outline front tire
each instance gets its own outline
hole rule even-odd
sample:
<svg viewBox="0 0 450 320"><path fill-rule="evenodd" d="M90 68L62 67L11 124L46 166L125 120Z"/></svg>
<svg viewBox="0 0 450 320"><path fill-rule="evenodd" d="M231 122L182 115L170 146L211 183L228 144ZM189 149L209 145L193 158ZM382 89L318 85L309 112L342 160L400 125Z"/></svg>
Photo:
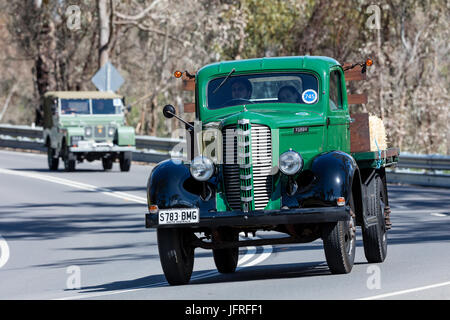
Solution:
<svg viewBox="0 0 450 320"><path fill-rule="evenodd" d="M65 171L70 172L71 172L75 171L76 161L76 156L71 152L66 149L65 155L64 158L64 163Z"/></svg>
<svg viewBox="0 0 450 320"><path fill-rule="evenodd" d="M193 234L189 229L173 228L161 228L157 230L158 247L161 264L166 279L170 285L180 285L187 284L190 280L192 274L194 261L194 248L191 243L193 238Z"/></svg>
<svg viewBox="0 0 450 320"><path fill-rule="evenodd" d="M239 248L235 247L236 248L213 249L213 255L215 264L218 271L219 272L224 274L229 273L234 273L238 264ZM239 237L238 233L231 230L229 231L224 231L220 232L220 240L223 241L234 241L232 242L238 241Z"/></svg>
<svg viewBox="0 0 450 320"><path fill-rule="evenodd" d="M113 166L113 159L109 157L107 158L102 158L102 162L103 168L105 171L111 170Z"/></svg>
<svg viewBox="0 0 450 320"><path fill-rule="evenodd" d="M59 157L55 157L56 150L48 146L47 151L48 160L48 164L49 170L54 171L55 171L58 169L59 163Z"/></svg>
<svg viewBox="0 0 450 320"><path fill-rule="evenodd" d="M375 183L374 188L375 194L374 198L370 200L373 203L369 203L370 216L376 216L377 220L377 224L367 227L363 225L362 230L363 240L365 256L369 263L380 263L384 261L387 255L387 231L384 213L385 204L384 195L384 187L380 177L377 175L372 183Z"/></svg>
<svg viewBox="0 0 450 320"><path fill-rule="evenodd" d="M356 233L355 235L356 226L353 197L351 196L349 200L351 210L350 212L351 216L349 221L339 221L336 223L326 224L322 230L322 235L326 260L331 272L334 274L345 274L350 272L354 264L356 243Z"/></svg>
<svg viewBox="0 0 450 320"><path fill-rule="evenodd" d="M130 170L131 164L132 153L128 151L126 152L122 152L120 155L120 168L122 172L126 172Z"/></svg>

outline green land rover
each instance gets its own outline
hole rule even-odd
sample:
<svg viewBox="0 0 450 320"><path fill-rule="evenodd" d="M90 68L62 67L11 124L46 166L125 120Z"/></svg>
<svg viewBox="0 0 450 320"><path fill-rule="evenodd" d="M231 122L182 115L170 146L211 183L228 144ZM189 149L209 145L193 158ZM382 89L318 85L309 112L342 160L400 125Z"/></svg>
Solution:
<svg viewBox="0 0 450 320"><path fill-rule="evenodd" d="M135 150L135 134L133 128L125 125L123 96L111 92L69 91L54 91L45 93L44 100L44 124L43 139L48 151L48 165L50 170L57 170L60 157L64 162L65 171L75 171L76 161L81 162L85 160L89 161L102 160L104 170L111 170L114 162L119 158L121 171L130 171L132 150Z"/></svg>
<svg viewBox="0 0 450 320"><path fill-rule="evenodd" d="M357 225L362 228L365 256L369 262L383 262L387 253L387 230L391 227L385 168L398 162L398 148L352 152L351 143L356 137L351 130L354 120L349 111L344 67L333 58L306 56L302 57L279 57L221 62L205 66L195 74L176 72L176 77L186 74L184 81L191 82L195 93L195 122L190 123L175 114L175 108L168 104L162 111L167 118L176 117L186 124L189 155L183 161L172 159L161 162L151 172L147 187L149 212L146 216L146 228L156 228L160 259L167 281L173 285L189 283L193 268L195 248L212 249L217 270L222 273L235 272L238 261L238 247L249 246L311 242L322 238L327 263L332 273L347 273L351 271L355 256L355 234ZM267 237L249 239L240 237L240 233L253 234L262 231L278 232ZM359 64L363 73L371 62ZM363 124L357 133L368 130Z"/></svg>

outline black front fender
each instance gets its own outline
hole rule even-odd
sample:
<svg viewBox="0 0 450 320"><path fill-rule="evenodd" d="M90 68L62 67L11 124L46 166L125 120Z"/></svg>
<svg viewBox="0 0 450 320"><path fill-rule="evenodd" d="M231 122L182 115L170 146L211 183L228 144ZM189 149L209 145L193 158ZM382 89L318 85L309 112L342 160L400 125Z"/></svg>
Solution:
<svg viewBox="0 0 450 320"><path fill-rule="evenodd" d="M200 208L201 211L215 209L215 194L214 189L212 196L206 201L201 199L200 194L191 192L196 189L197 185L192 186L195 182L201 187L201 183L194 181L189 171L189 167L183 163L171 160L165 160L157 165L152 171L149 177L147 185L147 199L149 205L156 205L160 208ZM191 182L191 189L189 192L186 188ZM207 182L212 185L211 181Z"/></svg>
<svg viewBox="0 0 450 320"><path fill-rule="evenodd" d="M354 176L358 167L355 160L349 154L339 151L334 151L321 154L312 160L311 172L314 177L309 185L298 189L294 195L287 195L286 188L282 188L282 204L291 207L302 207L325 206L336 206L338 197L344 197L346 200L346 205L349 205L348 201L351 191ZM301 174L298 179L303 179Z"/></svg>

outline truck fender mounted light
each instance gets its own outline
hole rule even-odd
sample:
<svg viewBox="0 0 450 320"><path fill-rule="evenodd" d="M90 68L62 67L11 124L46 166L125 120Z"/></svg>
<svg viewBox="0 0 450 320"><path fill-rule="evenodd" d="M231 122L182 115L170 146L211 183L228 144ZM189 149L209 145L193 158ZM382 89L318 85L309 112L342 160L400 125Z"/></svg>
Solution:
<svg viewBox="0 0 450 320"><path fill-rule="evenodd" d="M193 177L194 178L199 181L203 182L209 180L214 173L215 169L215 167L213 161L205 156L196 156L193 160L190 166L190 172Z"/></svg>
<svg viewBox="0 0 450 320"><path fill-rule="evenodd" d="M157 214L159 209L157 205L151 205L147 208L149 209L149 213L152 214Z"/></svg>

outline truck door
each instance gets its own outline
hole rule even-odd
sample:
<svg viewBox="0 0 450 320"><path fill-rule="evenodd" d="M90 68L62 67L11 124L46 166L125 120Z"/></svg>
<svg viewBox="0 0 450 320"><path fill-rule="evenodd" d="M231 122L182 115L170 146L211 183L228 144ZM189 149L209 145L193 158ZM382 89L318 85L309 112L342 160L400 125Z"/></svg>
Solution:
<svg viewBox="0 0 450 320"><path fill-rule="evenodd" d="M349 127L349 122L348 105L344 105L343 92L342 90L345 84L343 84L344 78L340 69L337 69L330 71L329 84L329 95L326 125L327 133L327 150L340 150L346 152L350 152Z"/></svg>

